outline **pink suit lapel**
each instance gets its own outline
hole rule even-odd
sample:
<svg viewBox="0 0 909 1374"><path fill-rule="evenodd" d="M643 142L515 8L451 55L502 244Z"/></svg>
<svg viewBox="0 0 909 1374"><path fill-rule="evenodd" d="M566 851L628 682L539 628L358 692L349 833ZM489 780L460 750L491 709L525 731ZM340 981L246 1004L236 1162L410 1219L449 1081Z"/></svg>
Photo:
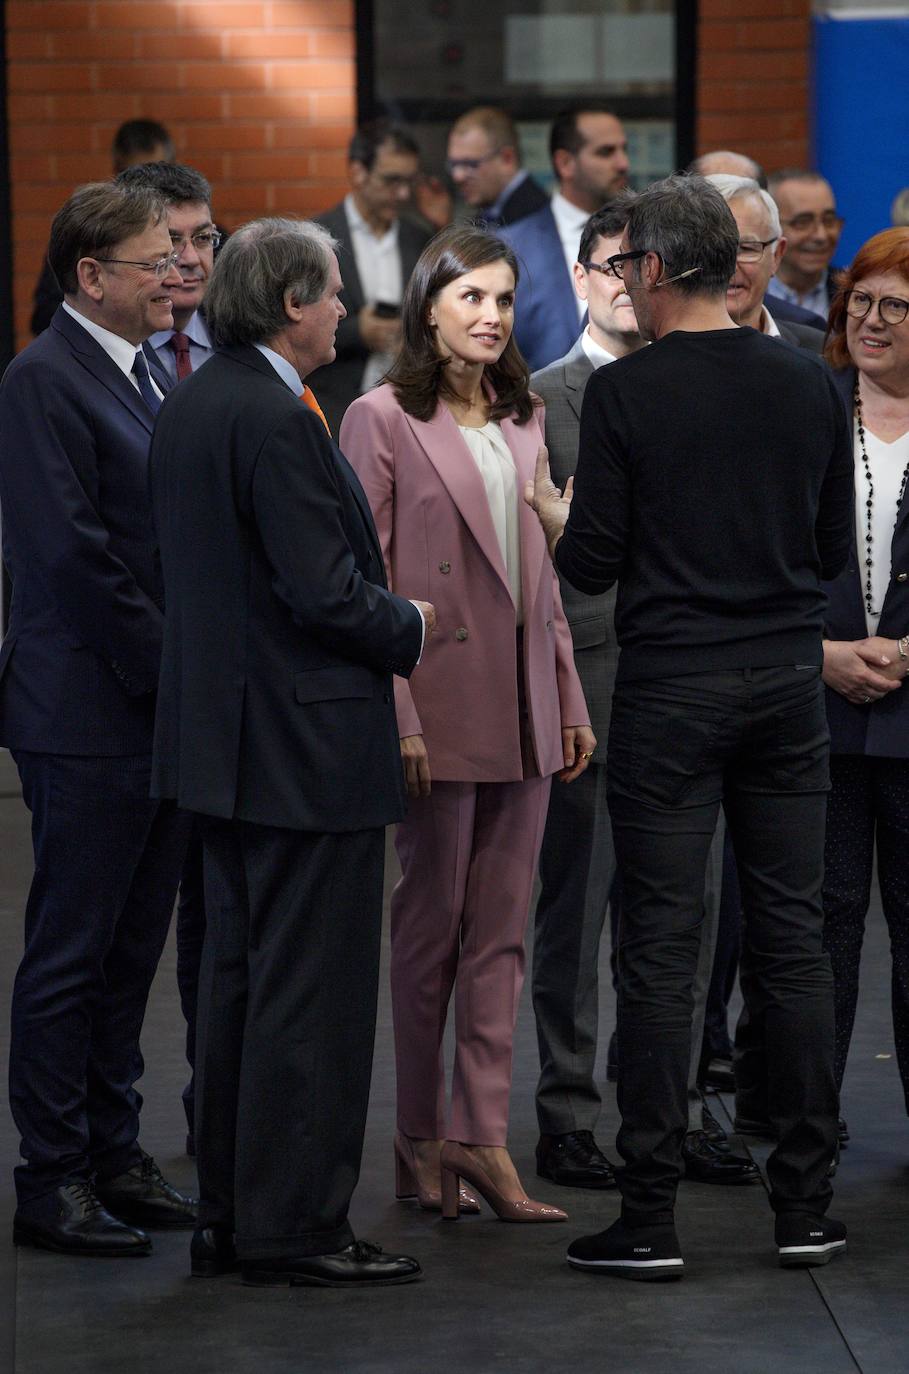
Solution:
<svg viewBox="0 0 909 1374"><path fill-rule="evenodd" d="M502 431L515 462L517 476L521 543L521 567L525 625L530 619L532 610L537 598L545 553L545 544L536 514L523 499L525 484L533 479L538 449L543 442L538 416L543 412L538 410L526 425L520 427L508 418L501 422Z"/></svg>

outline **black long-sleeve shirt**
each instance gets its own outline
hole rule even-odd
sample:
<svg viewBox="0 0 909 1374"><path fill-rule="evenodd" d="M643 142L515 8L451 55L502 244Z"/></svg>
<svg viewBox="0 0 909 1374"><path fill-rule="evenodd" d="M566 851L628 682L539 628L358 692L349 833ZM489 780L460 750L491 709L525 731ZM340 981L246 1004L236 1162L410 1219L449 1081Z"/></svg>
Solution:
<svg viewBox="0 0 909 1374"><path fill-rule="evenodd" d="M852 534L854 473L851 436L829 373L817 358L748 328L696 332L674 331L647 348L597 371L588 383L583 404L575 492L568 523L555 553L558 570L579 590L595 595L618 581L616 628L621 649L619 680L736 668L820 663L824 597L818 581L836 576L846 562Z"/></svg>

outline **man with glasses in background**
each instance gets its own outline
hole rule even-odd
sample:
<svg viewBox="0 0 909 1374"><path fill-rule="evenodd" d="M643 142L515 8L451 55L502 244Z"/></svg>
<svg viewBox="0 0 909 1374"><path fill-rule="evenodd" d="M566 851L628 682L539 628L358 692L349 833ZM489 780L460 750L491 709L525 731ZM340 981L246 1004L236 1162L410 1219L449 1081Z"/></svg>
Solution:
<svg viewBox="0 0 909 1374"><path fill-rule="evenodd" d="M788 169L771 174L767 186L779 209L782 230L786 237L787 245L775 277L768 286L770 294L822 316L826 320L836 285L836 268L831 266L840 238L844 222L837 211L833 190L825 178L815 171Z"/></svg>
<svg viewBox="0 0 909 1374"><path fill-rule="evenodd" d="M446 168L461 198L469 208L472 218L493 230L511 224L547 206L550 200L542 187L522 166L518 134L513 119L504 111L494 106L479 106L465 112L451 128L448 139Z"/></svg>
<svg viewBox="0 0 909 1374"><path fill-rule="evenodd" d="M825 601L819 579L836 576L847 560L854 522L852 441L832 378L816 361L734 323L725 305L739 245L739 230L719 192L699 177L671 177L648 188L631 204L621 252L608 260L622 274L642 334L652 345L593 374L585 392L574 498L563 497L548 475L543 449L531 493L559 573L591 596L617 583L616 634L621 651L610 727L608 801L624 895L619 949L618 1036L622 1215L609 1229L571 1243L568 1262L591 1273L639 1279L680 1278L684 1266L673 1217L687 1121L686 1080L691 1048L692 988L700 945L706 859L722 802L738 861L745 915L744 942L768 1054L770 1112L779 1140L767 1164L781 1265L821 1265L845 1248L845 1226L824 1217L832 1193L827 1175L837 1136L837 1094L833 1071L833 989L829 958L823 952L821 899L829 743L820 675Z"/></svg>
<svg viewBox="0 0 909 1374"><path fill-rule="evenodd" d="M341 298L347 313L337 329L335 362L316 371L310 380L333 434L337 436L343 416L350 403L384 376L397 350L401 338L400 311L404 290L419 256L431 234L401 213L410 206L420 170L418 145L406 129L383 118L361 126L353 136L348 151L350 191L343 202L315 217L338 242L343 285Z"/></svg>
<svg viewBox="0 0 909 1374"><path fill-rule="evenodd" d="M69 1254L128 1257L150 1253L145 1227L192 1227L196 1205L171 1187L138 1142L140 1098L134 1086L144 1068L138 1043L150 987L166 937L188 838L188 822L171 803L150 801L152 732L163 629L163 589L151 520L147 464L151 433L168 381L141 347L149 335L172 325L171 294L182 285L161 199L152 189L98 182L79 188L55 216L48 258L65 295L47 330L12 361L0 386L0 499L4 520L4 553L13 582L9 627L0 655L0 741L13 754L32 821L35 872L26 907L25 950L13 990L9 1093L25 1162L16 1171L15 1242Z"/></svg>

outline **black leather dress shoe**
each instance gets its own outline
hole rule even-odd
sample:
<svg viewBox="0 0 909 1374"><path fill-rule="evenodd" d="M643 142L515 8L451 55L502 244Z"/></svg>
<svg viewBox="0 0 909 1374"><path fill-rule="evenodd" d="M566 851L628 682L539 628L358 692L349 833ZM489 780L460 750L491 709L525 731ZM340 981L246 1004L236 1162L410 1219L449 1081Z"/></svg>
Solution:
<svg viewBox="0 0 909 1374"><path fill-rule="evenodd" d="M143 1227L168 1229L195 1227L197 1220L197 1200L183 1195L167 1182L152 1157L143 1152L140 1161L126 1172L110 1179L96 1181L95 1190L104 1207L120 1219Z"/></svg>
<svg viewBox="0 0 909 1374"><path fill-rule="evenodd" d="M236 1253L234 1232L217 1226L196 1229L192 1238L190 1250L192 1277L216 1277L240 1269Z"/></svg>
<svg viewBox="0 0 909 1374"><path fill-rule="evenodd" d="M722 1152L728 1153L731 1149L727 1133L705 1104L702 1104L702 1116L703 1130L711 1145Z"/></svg>
<svg viewBox="0 0 909 1374"><path fill-rule="evenodd" d="M713 1146L703 1131L686 1134L682 1149L685 1179L714 1184L747 1184L760 1182L760 1175L757 1166L747 1157L722 1151Z"/></svg>
<svg viewBox="0 0 909 1374"><path fill-rule="evenodd" d="M249 1286L312 1286L345 1288L382 1285L402 1284L419 1279L422 1273L419 1263L409 1256L386 1256L379 1246L363 1241L356 1241L339 1251L329 1254L272 1260L259 1260L242 1265L242 1282Z"/></svg>
<svg viewBox="0 0 909 1374"><path fill-rule="evenodd" d="M709 1062L705 1072L704 1081L706 1086L720 1092L735 1092L735 1082L732 1061L718 1057L713 1057Z"/></svg>
<svg viewBox="0 0 909 1374"><path fill-rule="evenodd" d="M592 1132L585 1130L561 1134L540 1136L536 1151L537 1174L561 1186L595 1189L609 1189L617 1186L613 1166L597 1145Z"/></svg>
<svg viewBox="0 0 909 1374"><path fill-rule="evenodd" d="M35 1247L60 1253L96 1257L136 1257L150 1254L152 1246L148 1236L109 1214L102 1205L87 1180L76 1180L57 1188L54 1195L55 1207L39 1218L17 1211L13 1224L13 1240L16 1245Z"/></svg>

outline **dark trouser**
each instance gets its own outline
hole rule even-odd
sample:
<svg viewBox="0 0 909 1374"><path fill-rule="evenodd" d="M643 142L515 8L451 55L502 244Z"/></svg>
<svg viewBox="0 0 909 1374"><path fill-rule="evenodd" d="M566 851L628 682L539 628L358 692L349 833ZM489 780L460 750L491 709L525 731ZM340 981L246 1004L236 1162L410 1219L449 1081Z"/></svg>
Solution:
<svg viewBox="0 0 909 1374"><path fill-rule="evenodd" d="M869 906L875 844L882 905L889 932L892 956L892 1014L898 1064L909 1111L909 852L909 760L836 755L831 758L832 787L829 802L823 897L825 918L824 947L830 957L834 974L836 1043L835 1070L838 1085L842 1084L854 1024L859 982L859 968L866 913Z"/></svg>
<svg viewBox="0 0 909 1374"><path fill-rule="evenodd" d="M833 999L829 961L822 951L821 889L828 766L828 735L818 669L778 668L722 671L620 685L615 696L609 745L610 775L609 802L624 897L620 938L618 1023L620 1132L617 1146L627 1165L621 1176L623 1214L630 1223L670 1221L681 1171L681 1143L687 1127L686 1088L691 1046L692 987L699 951L706 860L722 798L737 857L745 914L745 946L754 981L753 1000L761 1015L769 1065L768 1100L780 1142L767 1164L774 1210L825 1211L831 1192L826 1176L836 1139L837 1094L833 1073Z"/></svg>
<svg viewBox="0 0 909 1374"><path fill-rule="evenodd" d="M732 1049L728 1024L728 1008L738 974L742 929L741 895L731 836L727 830L724 847L722 883L716 951L707 1001L702 1062L703 1074L711 1057L732 1058Z"/></svg>
<svg viewBox="0 0 909 1374"><path fill-rule="evenodd" d="M195 820L180 883L176 921L176 974L182 1012L186 1025L185 1050L191 1074L182 1094L188 1132L193 1136L195 1123L194 1104L194 1075L197 1020L198 986L206 924L204 895L202 838L199 823Z"/></svg>
<svg viewBox="0 0 909 1374"><path fill-rule="evenodd" d="M354 1239L346 1215L359 1172L373 1055L381 926L384 831L379 829L339 834L320 834L202 818L208 920L199 990L199 1035L196 1066L196 1140L201 1198L200 1223L236 1230L238 1255L245 1261L335 1252Z"/></svg>
<svg viewBox="0 0 909 1374"><path fill-rule="evenodd" d="M149 800L150 756L106 757L58 756L15 750L14 754L32 820L35 872L26 907L25 950L13 989L10 1088L12 1113L22 1137L21 1152L27 1163L15 1170L19 1205L40 1208L42 1198L70 1177L115 1176L137 1160L140 1096L134 1086L144 1070L139 1041L149 989L166 939L190 824L171 804Z"/></svg>
<svg viewBox="0 0 909 1374"><path fill-rule="evenodd" d="M615 873L615 858L606 800L606 765L595 761L573 782L564 786L556 779L552 787L540 859L541 890L536 909L532 987L541 1069L536 1098L540 1131L550 1135L595 1128L602 1101L595 1074L598 1031L598 953L603 924Z"/></svg>

